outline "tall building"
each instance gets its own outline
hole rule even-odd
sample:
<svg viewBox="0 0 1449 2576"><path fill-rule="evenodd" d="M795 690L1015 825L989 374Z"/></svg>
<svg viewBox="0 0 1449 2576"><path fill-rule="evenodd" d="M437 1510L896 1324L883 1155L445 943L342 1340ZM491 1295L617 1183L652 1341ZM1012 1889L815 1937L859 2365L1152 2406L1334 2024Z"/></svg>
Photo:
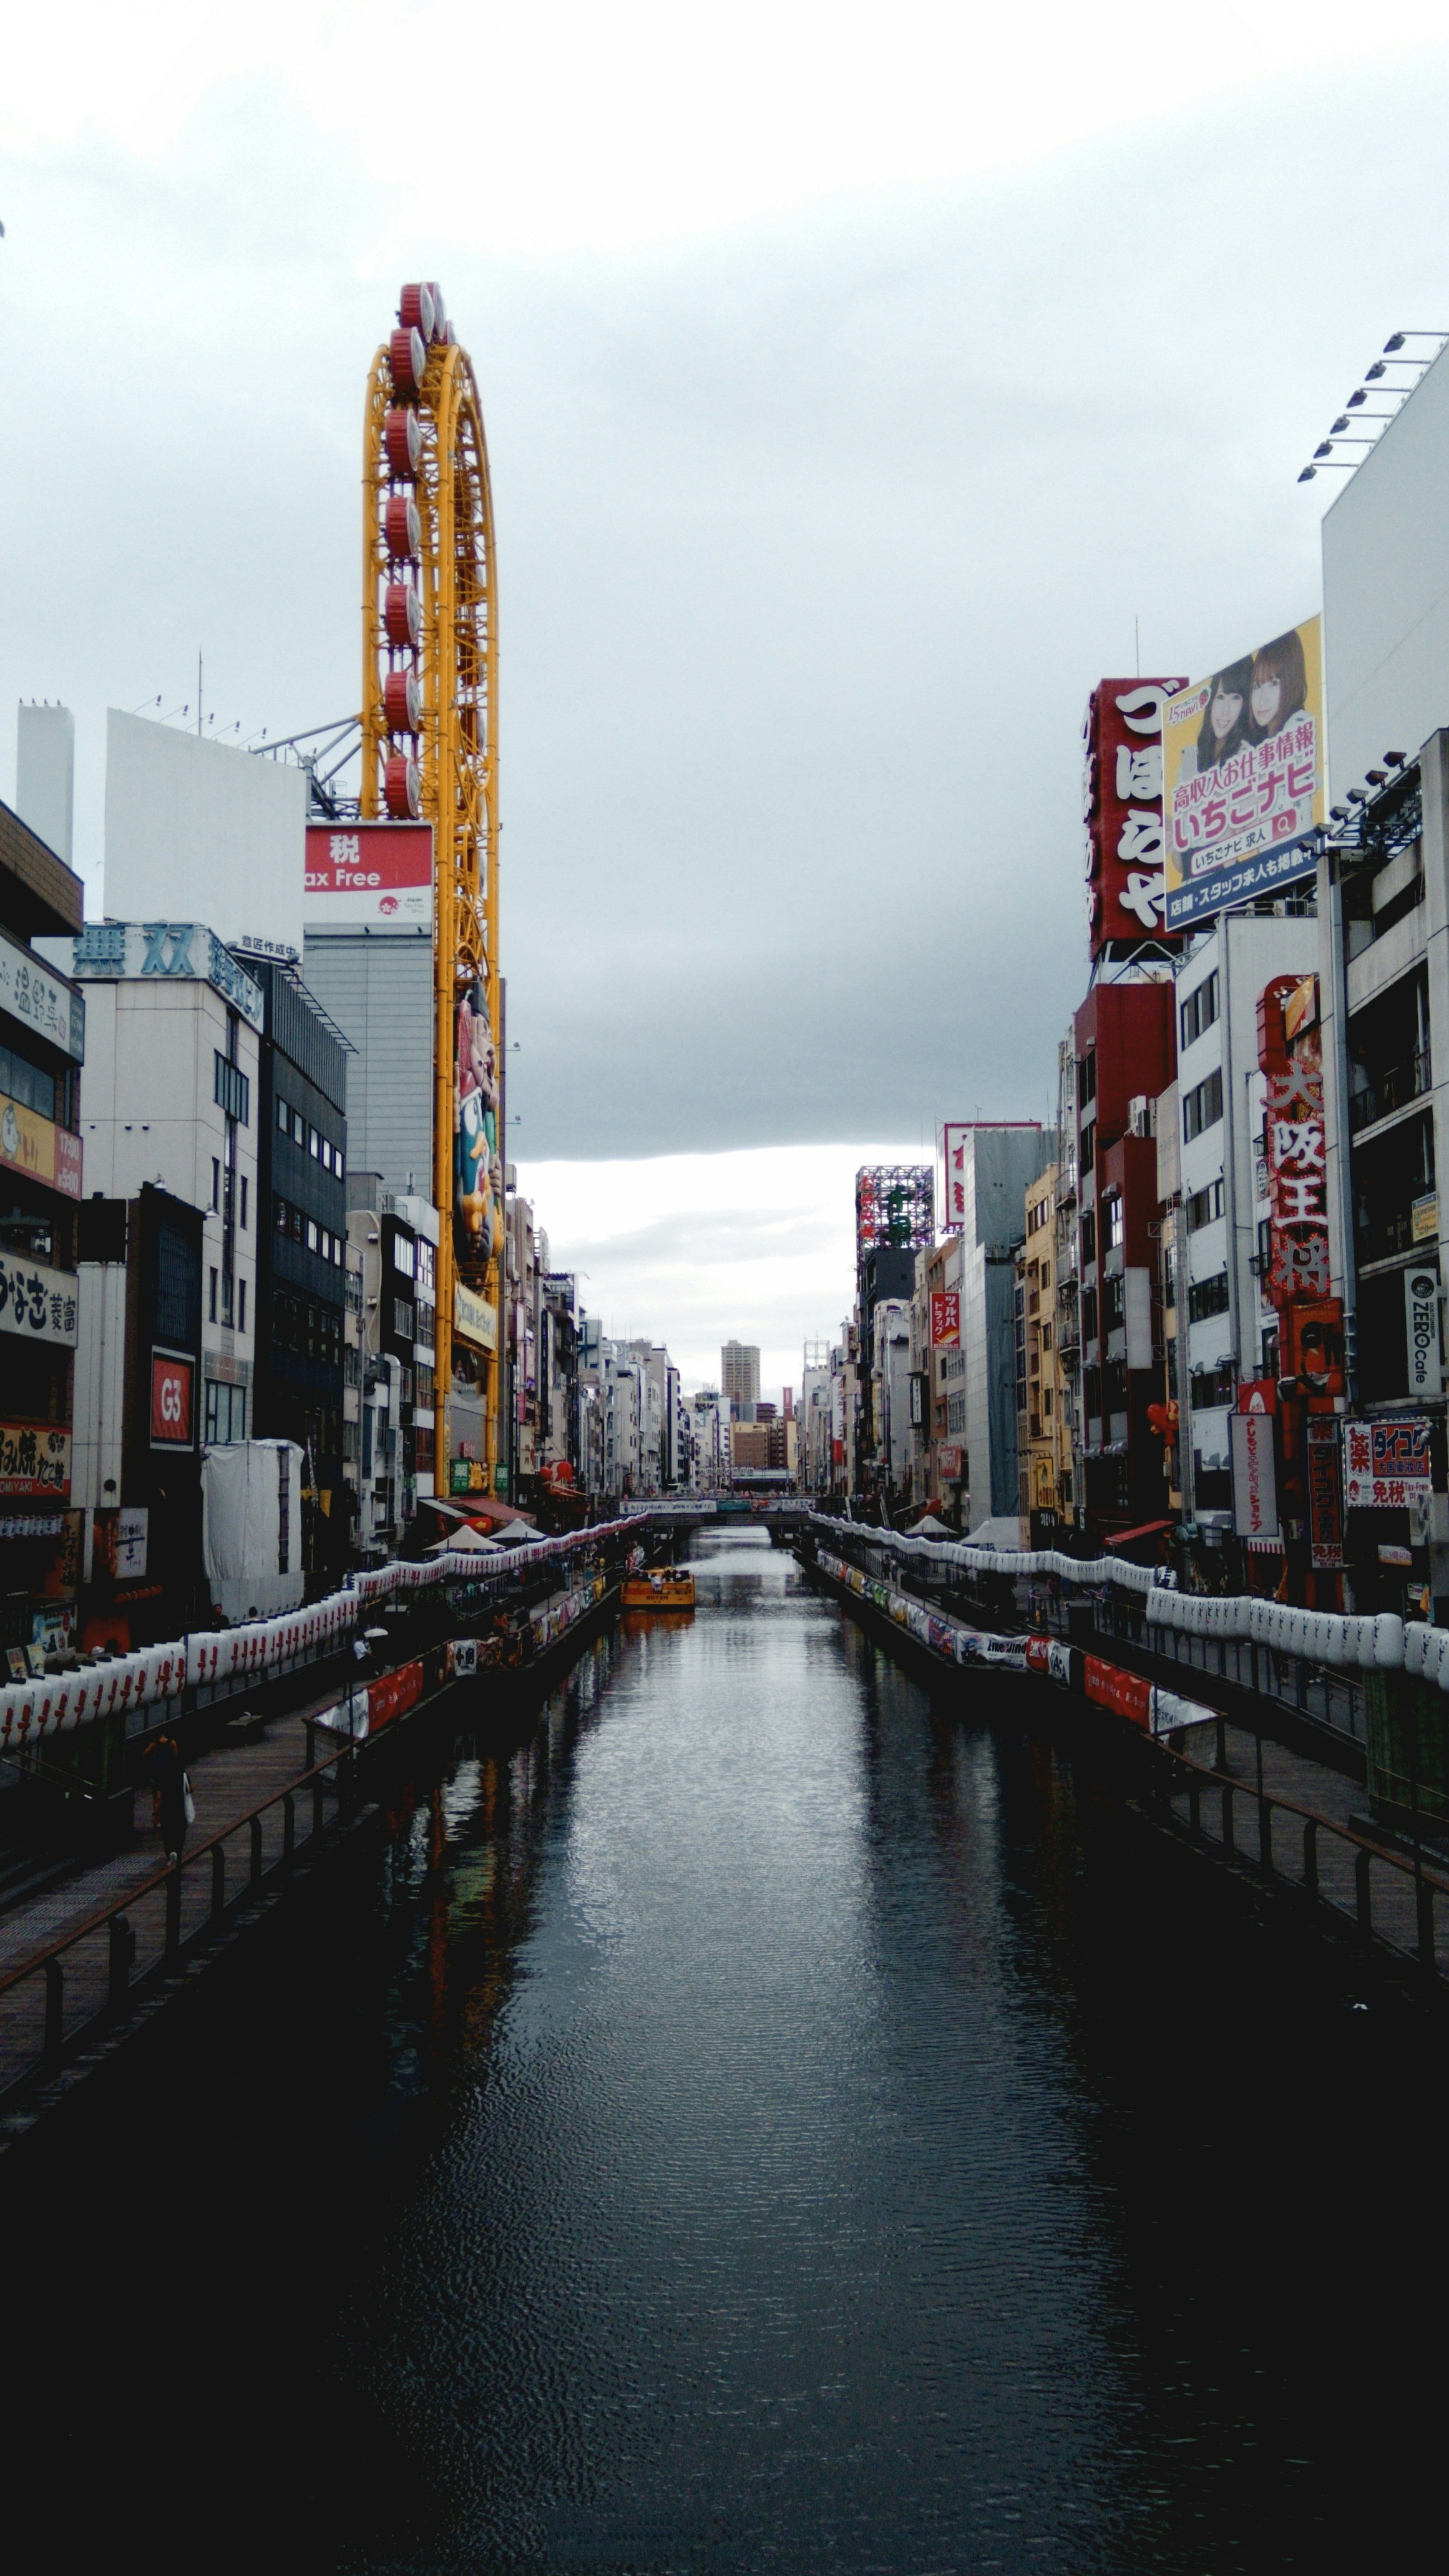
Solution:
<svg viewBox="0 0 1449 2576"><path fill-rule="evenodd" d="M1357 1607L1413 1609L1431 1600L1436 1621L1449 1619L1449 1493L1445 1493L1442 1305L1449 1268L1449 1195L1437 1177L1449 1154L1449 547L1441 501L1449 458L1449 362L1441 350L1323 517L1324 634L1333 823L1318 871L1318 975L1332 1280L1346 1317L1348 1413L1366 1425L1362 1441L1414 1451L1394 1509L1374 1505L1370 1487L1355 1480L1343 1494L1343 1559ZM1410 1804L1404 1747L1378 1744L1370 1717L1370 1765L1397 1773L1397 1802ZM1442 1743L1429 1750L1427 1706L1420 1758L1429 1769L1449 1758Z"/></svg>
<svg viewBox="0 0 1449 2576"><path fill-rule="evenodd" d="M731 1340L721 1350L721 1387L734 1419L751 1420L760 1395L760 1352L758 1346L750 1346Z"/></svg>
<svg viewBox="0 0 1449 2576"><path fill-rule="evenodd" d="M0 805L0 1284L0 1562L0 1645L23 1660L26 1648L60 1642L76 1625L81 1520L73 1507L73 1361L79 1329L76 1229L83 1163L79 1124L86 1021L83 1003L65 976L43 963L30 943L76 930L82 919L82 888L63 858L8 808Z"/></svg>
<svg viewBox="0 0 1449 2576"><path fill-rule="evenodd" d="M1178 1079L1175 1087L1179 1144L1175 1290L1179 1419L1184 1508L1203 1532L1233 1526L1231 1427L1240 1382L1278 1376L1278 1313L1268 1299L1268 1167L1263 1149L1265 1080L1259 1066L1259 1004L1265 986L1278 975L1291 985L1314 971L1318 934L1310 894L1294 899L1297 910L1284 917L1226 914L1194 939L1176 980Z"/></svg>
<svg viewBox="0 0 1449 2576"><path fill-rule="evenodd" d="M1016 1387L1015 1253L1024 1233L1025 1193L1055 1150L1056 1138L1037 1125L980 1123L958 1131L961 1146L959 1221L959 1379L947 1385L948 1423L956 1397L963 1434L960 1477L942 1481L966 1486L973 1527L988 1519L1019 1518Z"/></svg>
<svg viewBox="0 0 1449 2576"><path fill-rule="evenodd" d="M239 948L233 953L264 994L257 1121L259 1282L251 1429L256 1437L290 1439L303 1453L304 1564L312 1571L345 1567L350 1543L349 1490L342 1473L347 1211L347 1043L290 966ZM225 1437L219 1418L206 1437Z"/></svg>
<svg viewBox="0 0 1449 2576"><path fill-rule="evenodd" d="M88 924L73 946L73 972L85 991L92 1071L83 1121L88 1197L132 1204L147 1189L163 1190L202 1216L201 1379L192 1391L195 1440L212 1447L253 1437L260 1272L259 1235L272 1225L258 1189L258 1102L265 1001L262 988L207 925L106 922Z"/></svg>
<svg viewBox="0 0 1449 2576"><path fill-rule="evenodd" d="M1175 1068L1174 995L1170 964L1149 975L1121 981L1097 980L1075 1015L1078 1218L1081 1502L1087 1521L1099 1537L1143 1524L1163 1513L1162 1444L1148 1411L1163 1400L1156 1143L1153 1104L1172 1082Z"/></svg>

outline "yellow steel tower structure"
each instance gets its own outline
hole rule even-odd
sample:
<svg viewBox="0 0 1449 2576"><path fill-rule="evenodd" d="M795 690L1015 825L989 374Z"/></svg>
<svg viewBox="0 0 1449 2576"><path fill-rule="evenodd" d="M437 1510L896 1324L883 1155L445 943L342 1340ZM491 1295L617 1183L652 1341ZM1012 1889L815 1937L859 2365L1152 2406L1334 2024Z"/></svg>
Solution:
<svg viewBox="0 0 1449 2576"><path fill-rule="evenodd" d="M363 489L363 758L361 809L364 819L425 820L432 825L434 890L433 1193L440 1220L437 1291L434 1491L494 1489L499 1449L503 1203L498 981L497 652L494 525L482 415L471 360L456 340L435 285L404 287L397 326L372 363L367 396Z"/></svg>

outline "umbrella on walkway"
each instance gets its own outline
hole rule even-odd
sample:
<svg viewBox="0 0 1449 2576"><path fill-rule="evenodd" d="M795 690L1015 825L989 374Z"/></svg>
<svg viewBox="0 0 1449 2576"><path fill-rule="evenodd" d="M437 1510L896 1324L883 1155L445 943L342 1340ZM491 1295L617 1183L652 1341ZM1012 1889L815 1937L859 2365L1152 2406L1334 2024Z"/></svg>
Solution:
<svg viewBox="0 0 1449 2576"><path fill-rule="evenodd" d="M445 1534L431 1545L428 1553L455 1552L484 1553L501 1552L498 1541L469 1526Z"/></svg>

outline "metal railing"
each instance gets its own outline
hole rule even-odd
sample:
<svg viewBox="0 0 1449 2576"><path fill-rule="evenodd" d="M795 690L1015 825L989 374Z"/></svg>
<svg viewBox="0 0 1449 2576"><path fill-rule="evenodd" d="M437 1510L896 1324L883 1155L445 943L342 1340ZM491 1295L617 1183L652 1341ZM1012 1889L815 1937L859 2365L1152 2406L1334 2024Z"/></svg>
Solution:
<svg viewBox="0 0 1449 2576"><path fill-rule="evenodd" d="M60 2071L78 2052L124 2020L266 1889L290 1879L300 1850L315 1851L321 1838L349 1818L357 1800L357 1765L366 1747L342 1741L319 1761L313 1760L314 1728L308 1724L308 1767L294 1780L184 1854L176 1866L167 1864L0 1975L0 2106L33 2082Z"/></svg>
<svg viewBox="0 0 1449 2576"><path fill-rule="evenodd" d="M1349 1093L1349 1122L1351 1131L1356 1133L1426 1094L1433 1086L1431 1047L1426 1043L1400 1063L1385 1068L1361 1089Z"/></svg>
<svg viewBox="0 0 1449 2576"><path fill-rule="evenodd" d="M1153 1747L1158 1766L1155 1801L1160 1820L1175 1822L1195 1842L1216 1845L1226 1861L1254 1871L1265 1882L1299 1888L1311 1902L1348 1923L1366 1948L1374 1940L1440 1978L1449 1977L1449 1950L1441 1945L1439 1898L1449 1896L1449 1879L1426 1866L1421 1848L1400 1853L1280 1793L1232 1776L1225 1768L1224 1723L1219 1721L1218 1767L1208 1768L1165 1744ZM1287 1824L1286 1834L1275 1830L1279 1819Z"/></svg>

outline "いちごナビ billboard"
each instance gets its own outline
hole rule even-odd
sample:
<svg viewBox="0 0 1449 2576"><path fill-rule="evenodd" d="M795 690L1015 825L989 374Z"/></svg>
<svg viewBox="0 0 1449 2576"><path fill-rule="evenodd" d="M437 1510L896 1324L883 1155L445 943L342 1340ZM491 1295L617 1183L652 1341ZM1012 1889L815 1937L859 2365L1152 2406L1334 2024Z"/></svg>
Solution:
<svg viewBox="0 0 1449 2576"><path fill-rule="evenodd" d="M1168 701L1162 721L1167 927L1169 931L1238 907L1315 873L1316 856L1310 837L1324 819L1325 786L1320 619L1314 617L1232 662Z"/></svg>
<svg viewBox="0 0 1449 2576"><path fill-rule="evenodd" d="M394 923L412 926L431 924L433 913L432 826L424 823L349 822L309 824L306 831L306 919L313 927Z"/></svg>

